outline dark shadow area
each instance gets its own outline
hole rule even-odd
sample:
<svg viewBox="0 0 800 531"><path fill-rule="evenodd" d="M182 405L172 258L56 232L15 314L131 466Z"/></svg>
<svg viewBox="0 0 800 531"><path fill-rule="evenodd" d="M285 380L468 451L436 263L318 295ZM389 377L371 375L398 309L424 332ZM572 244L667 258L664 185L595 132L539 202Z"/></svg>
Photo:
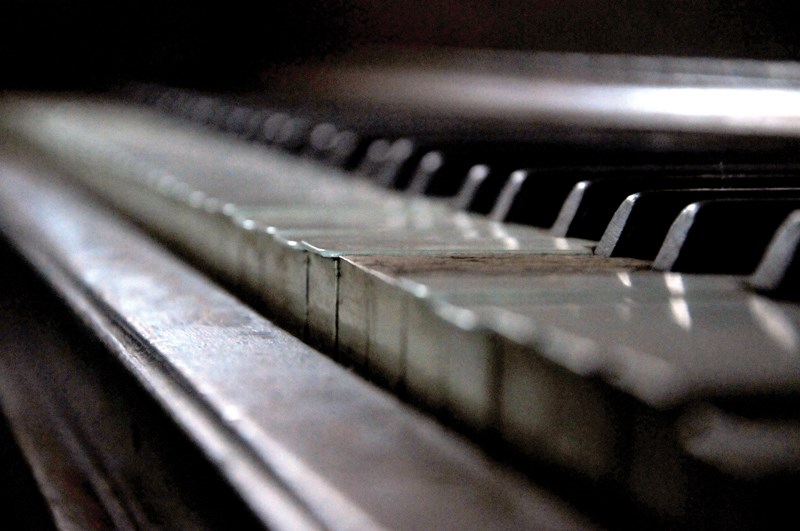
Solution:
<svg viewBox="0 0 800 531"><path fill-rule="evenodd" d="M654 0L625 0L605 3L588 0L494 2L486 0L472 2L409 0L343 0L246 3L237 1L207 6L181 0L168 3L123 1L113 3L85 0L73 2L12 0L5 3L0 24L0 87L20 89L98 89L132 80L157 81L165 84L229 90L258 87L258 73L274 64L377 45L432 46L506 49L796 60L800 51L800 39L796 30L800 9L799 4L782 0L708 0L701 2L662 2Z"/></svg>
<svg viewBox="0 0 800 531"><path fill-rule="evenodd" d="M0 481L0 514L2 514L2 528L9 530L25 529L46 530L55 529L47 504L41 494L31 471L8 425L5 417L0 413L0 469L2 473Z"/></svg>

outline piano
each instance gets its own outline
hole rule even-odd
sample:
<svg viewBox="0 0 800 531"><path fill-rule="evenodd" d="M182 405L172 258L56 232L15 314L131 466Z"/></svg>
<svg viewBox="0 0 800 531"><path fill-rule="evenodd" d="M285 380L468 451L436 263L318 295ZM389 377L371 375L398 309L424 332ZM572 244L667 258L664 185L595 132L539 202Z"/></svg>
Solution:
<svg viewBox="0 0 800 531"><path fill-rule="evenodd" d="M261 68L257 87L230 91L212 83L138 82L99 92L6 91L0 102L0 218L5 269L0 334L0 406L6 424L0 432L21 491L9 506L10 525L65 528L507 528L536 529L652 528L737 529L790 526L800 464L800 316L797 267L800 212L800 66L757 54L758 60L547 51L431 47L425 34L412 46L378 45Z"/></svg>

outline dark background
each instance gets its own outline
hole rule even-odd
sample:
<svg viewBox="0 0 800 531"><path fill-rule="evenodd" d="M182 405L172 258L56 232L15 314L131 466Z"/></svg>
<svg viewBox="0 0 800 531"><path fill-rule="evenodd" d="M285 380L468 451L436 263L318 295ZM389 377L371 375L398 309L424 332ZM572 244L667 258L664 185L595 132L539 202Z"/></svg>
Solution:
<svg viewBox="0 0 800 531"><path fill-rule="evenodd" d="M546 0L506 2L498 0L394 0L388 1L348 0L247 3L233 0L207 7L181 0L169 3L118 1L6 0L0 22L0 88L97 88L134 79L211 88L245 87L255 84L260 70L271 64L340 52L372 44L401 44L664 55L793 59L800 57L800 40L796 30L800 17L800 3L781 0L615 0Z"/></svg>

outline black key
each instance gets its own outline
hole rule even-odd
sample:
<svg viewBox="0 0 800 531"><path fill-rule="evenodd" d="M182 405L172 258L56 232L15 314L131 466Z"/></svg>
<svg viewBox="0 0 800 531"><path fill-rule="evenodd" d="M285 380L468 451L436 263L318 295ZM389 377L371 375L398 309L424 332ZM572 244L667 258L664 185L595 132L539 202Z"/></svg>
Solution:
<svg viewBox="0 0 800 531"><path fill-rule="evenodd" d="M720 188L748 188L793 187L800 186L800 180L797 176L741 175L715 175L681 176L642 175L642 176L607 178L595 180L585 180L577 183L565 200L551 231L555 235L560 236L599 240L620 204L630 195L638 192L663 189Z"/></svg>
<svg viewBox="0 0 800 531"><path fill-rule="evenodd" d="M297 117L292 117L282 123L275 135L274 141L275 145L288 151L293 152L300 152L307 144L313 125L309 119Z"/></svg>
<svg viewBox="0 0 800 531"><path fill-rule="evenodd" d="M411 194L421 194L440 197L455 196L465 179L470 167L476 164L485 162L497 147L489 143L453 144L428 140L418 140L412 144L404 144L397 155L390 156L392 173L382 172L379 180L384 184L389 183L392 188L406 191Z"/></svg>
<svg viewBox="0 0 800 531"><path fill-rule="evenodd" d="M800 210L791 213L787 219L780 227L770 243L768 248L756 271L748 280L748 284L755 289L776 298L800 301Z"/></svg>
<svg viewBox="0 0 800 531"><path fill-rule="evenodd" d="M517 197L526 183L532 172L529 170L516 170L510 174L497 199L488 217L498 222L508 221L508 215L509 211L515 203Z"/></svg>
<svg viewBox="0 0 800 531"><path fill-rule="evenodd" d="M702 189L646 191L629 196L618 208L595 249L596 254L608 257L626 257L653 260L657 254L672 224L683 208L692 203L705 200L746 198L757 199L778 199L785 198L800 199L800 188L738 189Z"/></svg>
<svg viewBox="0 0 800 531"><path fill-rule="evenodd" d="M324 159L329 163L347 170L353 170L365 155L370 141L362 138L351 130L344 130L338 132L331 141L331 147Z"/></svg>
<svg viewBox="0 0 800 531"><path fill-rule="evenodd" d="M479 180L468 185L475 188L467 193L470 195L465 195L462 204L457 207L472 212L488 215L494 208L503 189L508 182L511 174L517 168L510 165L504 164L481 164L474 167L481 167L473 178ZM469 175L467 180L463 185L467 186L469 179ZM468 175L472 173L471 170Z"/></svg>
<svg viewBox="0 0 800 531"><path fill-rule="evenodd" d="M499 209L496 204L492 209L492 217L498 220L548 228L554 224L564 203L575 186L582 181L590 179L610 178L638 178L663 174L663 169L658 167L596 167L570 166L566 167L521 170L526 176L523 183L512 181L509 174L505 176L503 187L497 199L498 204L513 193L512 200ZM693 175L698 173L698 168L681 169L669 168L674 172L686 172ZM620 201L631 194L625 194ZM521 175L515 171L515 175Z"/></svg>
<svg viewBox="0 0 800 531"><path fill-rule="evenodd" d="M369 142L364 155L355 168L355 172L364 176L374 177L381 166L386 160L391 144L388 139L380 138Z"/></svg>
<svg viewBox="0 0 800 531"><path fill-rule="evenodd" d="M281 112L274 112L265 117L261 123L260 128L256 136L256 139L268 144L274 144L283 125L292 119L288 114Z"/></svg>
<svg viewBox="0 0 800 531"><path fill-rule="evenodd" d="M744 200L730 199L693 203L684 209L673 224L653 264L654 269L695 273L751 274L756 268L776 230L789 214L800 207L800 200L793 199L779 200Z"/></svg>
<svg viewBox="0 0 800 531"><path fill-rule="evenodd" d="M511 222L541 227L551 227L556 220L563 205L576 185L593 176L609 179L616 178L629 178L626 169L622 168L599 169L580 167L532 169L517 170L510 174L504 183L503 187L491 212L491 217L499 221ZM637 173L638 179L647 173Z"/></svg>
<svg viewBox="0 0 800 531"><path fill-rule="evenodd" d="M476 195L483 184L490 174L490 167L484 164L478 164L471 167L468 171L465 180L457 194L451 199L451 204L454 209L464 210L468 209L475 200Z"/></svg>
<svg viewBox="0 0 800 531"><path fill-rule="evenodd" d="M464 183L471 167L481 163L493 169L503 168L502 174L492 173L500 179L496 192L492 195L496 198L503 181L515 169L528 166L537 159L532 154L536 146L532 144L509 143L486 141L445 141L435 138L418 138L415 142L414 153L405 158L402 170L395 172L393 188L407 191L413 194L422 194L439 197L452 197L456 195ZM488 213L492 206L487 206L484 213Z"/></svg>
<svg viewBox="0 0 800 531"><path fill-rule="evenodd" d="M339 132L334 124L327 122L323 122L313 126L308 135L308 142L305 151L305 155L323 160L327 158L333 146L334 139Z"/></svg>
<svg viewBox="0 0 800 531"><path fill-rule="evenodd" d="M406 193L420 195L425 194L429 187L435 176L445 165L445 158L441 151L430 151L421 158L418 165L412 176L406 189Z"/></svg>
<svg viewBox="0 0 800 531"><path fill-rule="evenodd" d="M224 129L229 132L235 135L241 136L251 132L250 122L253 118L254 111L244 106L234 106L227 115L224 122Z"/></svg>
<svg viewBox="0 0 800 531"><path fill-rule="evenodd" d="M471 169L478 164L490 171L481 170L472 175L473 179L470 184L469 201L462 195L460 208L475 211L479 198L486 198L483 202L487 205L480 213L487 213L491 210L495 200L500 191L505 180L514 169L530 165L532 146L507 145L488 142L478 143L474 142L448 145L443 144L423 156L408 187L409 192L438 197L455 197L467 182ZM495 190L491 193L486 179L496 181ZM477 174L483 174L480 184L474 180Z"/></svg>
<svg viewBox="0 0 800 531"><path fill-rule="evenodd" d="M270 113L263 111L253 111L248 117L242 128L240 135L240 138L250 141L255 141L259 140L260 134L265 121L270 115Z"/></svg>
<svg viewBox="0 0 800 531"><path fill-rule="evenodd" d="M405 189L415 168L421 159L424 148L420 148L411 138L401 138L391 142L383 158L382 162L377 169L374 176L378 183L387 188L400 189Z"/></svg>
<svg viewBox="0 0 800 531"><path fill-rule="evenodd" d="M421 160L408 188L408 192L437 197L455 197L466 181L470 170L474 165L474 159L465 157L457 153L445 151L433 151L426 154Z"/></svg>

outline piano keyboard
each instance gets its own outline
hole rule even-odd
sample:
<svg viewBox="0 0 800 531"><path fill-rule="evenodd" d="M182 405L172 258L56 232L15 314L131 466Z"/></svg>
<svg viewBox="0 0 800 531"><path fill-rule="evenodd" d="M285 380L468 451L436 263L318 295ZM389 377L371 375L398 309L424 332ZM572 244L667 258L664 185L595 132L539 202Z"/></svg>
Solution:
<svg viewBox="0 0 800 531"><path fill-rule="evenodd" d="M796 482L800 429L794 409L800 381L800 322L794 265L800 204L800 167L791 153L798 134L796 106L768 123L743 112L736 120L677 121L666 98L663 131L654 134L619 94L628 77L586 84L588 95L567 105L547 91L572 86L563 80L532 76L529 91L545 91L528 109L526 119L540 124L565 116L600 127L625 148L599 149L594 141L538 160L540 150L526 152L522 136L500 144L480 141L484 118L477 109L463 139L446 141L440 131L425 139L414 125L410 137L384 136L403 127L378 123L359 131L285 111L266 111L244 100L212 98L174 90L143 89L138 98L162 109L95 99L6 98L0 120L14 151L41 159L192 259L290 332L533 473L543 465L586 483L595 495L609 488L671 523L720 526L732 499L753 519L756 489ZM624 143L634 125L653 134L638 142L666 144L648 165L641 145L631 149ZM797 97L795 81L782 79L758 88L790 101ZM696 86L672 88L677 92L695 90L699 102L730 89L706 86L705 79ZM615 118L608 107L586 108L596 91L621 105ZM0 193L6 203L20 196L8 169ZM417 81L441 97L440 79L422 72ZM438 102L456 108L468 101L468 87L451 101ZM710 151L688 149L697 133ZM715 492L722 484L731 497L721 501ZM375 81L367 75L353 92Z"/></svg>

